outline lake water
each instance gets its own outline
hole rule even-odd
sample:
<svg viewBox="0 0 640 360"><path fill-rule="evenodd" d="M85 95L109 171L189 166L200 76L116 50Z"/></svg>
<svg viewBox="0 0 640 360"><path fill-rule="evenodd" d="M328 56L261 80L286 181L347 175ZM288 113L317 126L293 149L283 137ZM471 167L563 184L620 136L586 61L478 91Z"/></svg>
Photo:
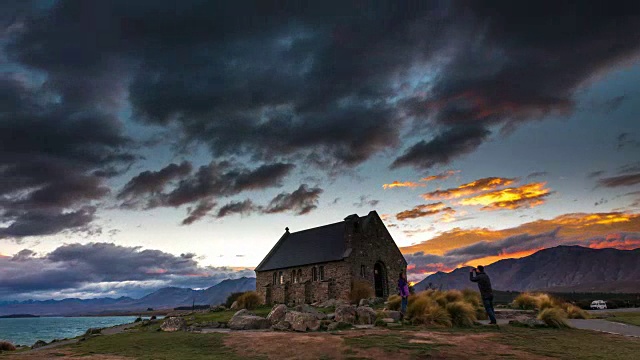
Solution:
<svg viewBox="0 0 640 360"><path fill-rule="evenodd" d="M100 328L113 326L132 322L137 318L134 316L113 316L111 317L50 317L28 318L0 318L0 340L7 340L16 345L32 345L38 340L49 342L54 339L72 338L84 334L88 328Z"/></svg>

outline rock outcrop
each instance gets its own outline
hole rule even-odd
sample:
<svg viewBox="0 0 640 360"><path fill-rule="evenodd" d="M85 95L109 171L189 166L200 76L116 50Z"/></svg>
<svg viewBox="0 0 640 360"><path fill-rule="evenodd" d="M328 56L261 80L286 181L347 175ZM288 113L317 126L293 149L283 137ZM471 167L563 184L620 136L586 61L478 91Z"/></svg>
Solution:
<svg viewBox="0 0 640 360"><path fill-rule="evenodd" d="M160 328L162 331L169 332L181 331L185 329L186 327L186 322L184 318L180 317L170 317L164 321Z"/></svg>

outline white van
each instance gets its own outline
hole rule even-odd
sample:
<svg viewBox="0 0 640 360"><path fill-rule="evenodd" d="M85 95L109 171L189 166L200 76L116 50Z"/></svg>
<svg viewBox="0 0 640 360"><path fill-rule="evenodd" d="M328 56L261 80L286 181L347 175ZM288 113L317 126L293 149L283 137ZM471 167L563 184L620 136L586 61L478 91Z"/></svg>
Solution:
<svg viewBox="0 0 640 360"><path fill-rule="evenodd" d="M607 306L605 301L601 300L595 300L591 303L590 307L592 310L601 309L607 309Z"/></svg>

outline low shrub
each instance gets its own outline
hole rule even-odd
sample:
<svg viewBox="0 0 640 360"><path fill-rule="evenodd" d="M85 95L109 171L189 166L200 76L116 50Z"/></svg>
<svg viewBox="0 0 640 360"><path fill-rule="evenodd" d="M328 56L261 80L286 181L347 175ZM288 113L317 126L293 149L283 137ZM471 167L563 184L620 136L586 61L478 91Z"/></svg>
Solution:
<svg viewBox="0 0 640 360"><path fill-rule="evenodd" d="M0 351L12 351L16 350L16 347L11 343L7 341L1 341L0 339Z"/></svg>
<svg viewBox="0 0 640 360"><path fill-rule="evenodd" d="M556 307L548 308L541 311L539 315L538 314L538 319L541 320L546 324L551 327L558 328L566 328L570 327L566 321L567 315L564 310Z"/></svg>
<svg viewBox="0 0 640 360"><path fill-rule="evenodd" d="M459 327L468 327L473 325L476 320L476 311L474 307L470 304L462 301L456 301L447 304L446 310L449 314L451 318L452 324Z"/></svg>
<svg viewBox="0 0 640 360"><path fill-rule="evenodd" d="M374 293L372 286L366 281L357 280L352 283L350 298L351 302L356 304L362 299L367 299L373 297Z"/></svg>
<svg viewBox="0 0 640 360"><path fill-rule="evenodd" d="M233 292L235 293L231 293L227 298L224 305L225 305L226 308L230 308L233 303L242 295L245 293L243 292Z"/></svg>
<svg viewBox="0 0 640 360"><path fill-rule="evenodd" d="M244 293L238 297L237 301L238 301L239 308L243 308L249 310L254 309L260 305L262 301L260 296L257 292L253 291L249 291Z"/></svg>
<svg viewBox="0 0 640 360"><path fill-rule="evenodd" d="M393 295L388 298L387 303L387 308L390 310L400 311L401 303L402 298L398 295Z"/></svg>
<svg viewBox="0 0 640 360"><path fill-rule="evenodd" d="M536 300L537 304L536 308L539 310L543 310L549 308L551 308L555 306L557 302L547 294L541 293L535 295Z"/></svg>

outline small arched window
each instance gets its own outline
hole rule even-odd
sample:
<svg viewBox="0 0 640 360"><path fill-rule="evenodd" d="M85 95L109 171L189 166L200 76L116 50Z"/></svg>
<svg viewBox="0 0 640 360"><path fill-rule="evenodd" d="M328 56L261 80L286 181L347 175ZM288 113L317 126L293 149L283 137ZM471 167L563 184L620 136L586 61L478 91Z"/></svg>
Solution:
<svg viewBox="0 0 640 360"><path fill-rule="evenodd" d="M284 284L284 275L282 271L280 271L279 274L279 284Z"/></svg>
<svg viewBox="0 0 640 360"><path fill-rule="evenodd" d="M274 272L273 275L272 283L275 285L277 282L277 272Z"/></svg>
<svg viewBox="0 0 640 360"><path fill-rule="evenodd" d="M325 279L324 272L324 266L320 266L319 269L320 274L319 275L320 281L323 281Z"/></svg>
<svg viewBox="0 0 640 360"><path fill-rule="evenodd" d="M365 277L366 273L366 269L365 265L361 265L360 270L360 275L361 277Z"/></svg>
<svg viewBox="0 0 640 360"><path fill-rule="evenodd" d="M312 269L312 281L314 281L314 282L318 280L317 275L317 269L318 268L314 267Z"/></svg>
<svg viewBox="0 0 640 360"><path fill-rule="evenodd" d="M296 271L294 270L292 270L291 275L291 282L293 283L297 283Z"/></svg>
<svg viewBox="0 0 640 360"><path fill-rule="evenodd" d="M303 282L302 277L302 273L301 269L298 269L297 273L297 277L299 282Z"/></svg>

